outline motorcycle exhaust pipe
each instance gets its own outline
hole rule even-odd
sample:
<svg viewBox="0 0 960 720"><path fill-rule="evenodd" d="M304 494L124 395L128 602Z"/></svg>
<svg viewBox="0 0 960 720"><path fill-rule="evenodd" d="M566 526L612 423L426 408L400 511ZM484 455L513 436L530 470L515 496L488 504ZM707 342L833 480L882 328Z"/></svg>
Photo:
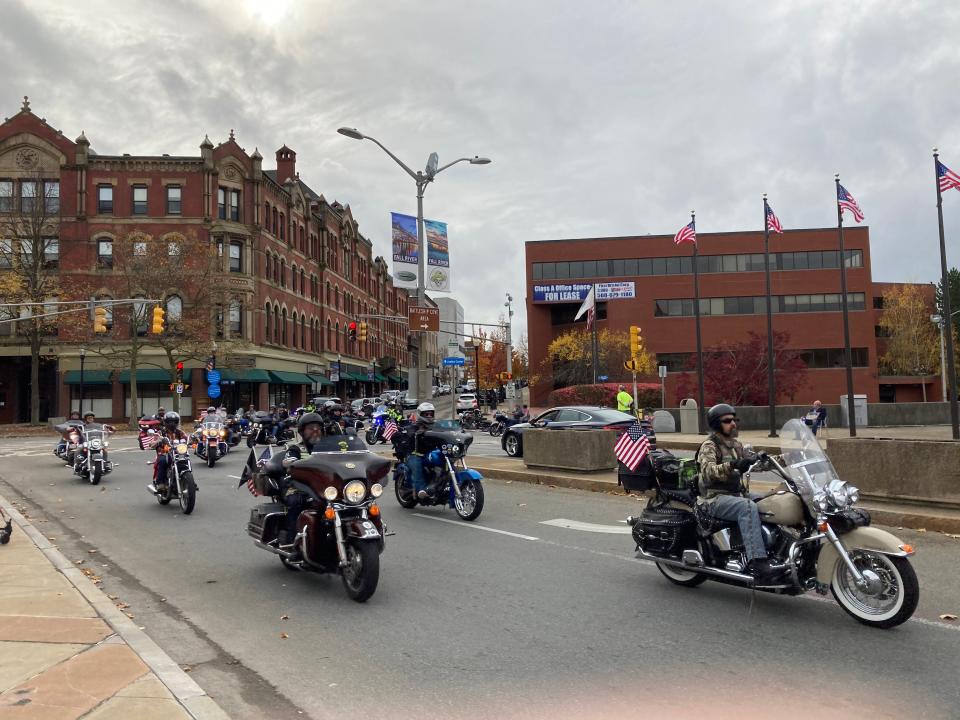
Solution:
<svg viewBox="0 0 960 720"><path fill-rule="evenodd" d="M693 552L699 556L698 551L685 551L687 562L659 557L645 552L642 548L638 548L637 553L644 559L654 562L689 571L694 571L709 575L726 579L753 586L754 580L752 575L703 565L701 557L699 561L700 565L693 562L693 557L686 554Z"/></svg>
<svg viewBox="0 0 960 720"><path fill-rule="evenodd" d="M272 545L265 543L256 538L254 544L258 547L267 550L288 560L292 560L298 557L296 553L294 553L282 550ZM249 534L253 537L252 533Z"/></svg>

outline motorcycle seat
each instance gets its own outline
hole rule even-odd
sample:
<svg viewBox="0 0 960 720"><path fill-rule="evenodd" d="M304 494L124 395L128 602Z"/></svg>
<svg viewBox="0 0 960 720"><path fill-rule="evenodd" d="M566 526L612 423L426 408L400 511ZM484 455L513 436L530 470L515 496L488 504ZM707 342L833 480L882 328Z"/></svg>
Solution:
<svg viewBox="0 0 960 720"><path fill-rule="evenodd" d="M709 505L701 503L695 505L694 512L697 523L700 530L704 535L712 534L721 530L735 528L739 525L736 520L726 520L714 517L709 511Z"/></svg>
<svg viewBox="0 0 960 720"><path fill-rule="evenodd" d="M665 489L661 488L659 493L668 499L676 501L693 508L696 503L696 495L692 490L671 488Z"/></svg>

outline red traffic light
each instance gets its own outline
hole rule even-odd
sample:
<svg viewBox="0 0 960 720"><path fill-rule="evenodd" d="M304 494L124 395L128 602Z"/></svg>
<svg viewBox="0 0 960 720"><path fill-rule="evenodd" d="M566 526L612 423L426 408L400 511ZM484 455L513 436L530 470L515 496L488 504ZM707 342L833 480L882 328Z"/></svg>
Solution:
<svg viewBox="0 0 960 720"><path fill-rule="evenodd" d="M350 322L348 326L349 330L355 332L357 329L357 323L355 322Z"/></svg>
<svg viewBox="0 0 960 720"><path fill-rule="evenodd" d="M176 370L181 372L184 368L184 362L180 361L176 363Z"/></svg>

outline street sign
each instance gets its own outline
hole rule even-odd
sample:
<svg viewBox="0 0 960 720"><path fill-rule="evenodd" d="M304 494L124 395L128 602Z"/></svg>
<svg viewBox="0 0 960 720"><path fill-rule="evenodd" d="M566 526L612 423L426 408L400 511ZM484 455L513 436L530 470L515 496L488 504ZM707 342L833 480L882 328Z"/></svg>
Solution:
<svg viewBox="0 0 960 720"><path fill-rule="evenodd" d="M599 375L597 379L602 382L604 382L608 380L609 378L609 376L605 375Z"/></svg>
<svg viewBox="0 0 960 720"><path fill-rule="evenodd" d="M216 385L220 384L221 378L221 374L217 369L207 371L207 380L210 385Z"/></svg>
<svg viewBox="0 0 960 720"><path fill-rule="evenodd" d="M442 359L442 364L446 366L463 366L465 363L465 359L462 357L446 357Z"/></svg>
<svg viewBox="0 0 960 720"><path fill-rule="evenodd" d="M215 399L221 396L221 389L219 385L210 385L207 391L208 398Z"/></svg>
<svg viewBox="0 0 960 720"><path fill-rule="evenodd" d="M375 374L373 370L368 370L367 375L368 380L373 382L375 378Z"/></svg>
<svg viewBox="0 0 960 720"><path fill-rule="evenodd" d="M439 331L440 312L438 308L418 306L408 306L408 322L410 331L428 331L435 332Z"/></svg>
<svg viewBox="0 0 960 720"><path fill-rule="evenodd" d="M659 365L658 368L658 374L660 378L666 378L667 376L667 366L663 365Z"/></svg>
<svg viewBox="0 0 960 720"><path fill-rule="evenodd" d="M176 394L181 395L183 394L184 390L184 385L181 383L177 384L176 385L175 390Z"/></svg>

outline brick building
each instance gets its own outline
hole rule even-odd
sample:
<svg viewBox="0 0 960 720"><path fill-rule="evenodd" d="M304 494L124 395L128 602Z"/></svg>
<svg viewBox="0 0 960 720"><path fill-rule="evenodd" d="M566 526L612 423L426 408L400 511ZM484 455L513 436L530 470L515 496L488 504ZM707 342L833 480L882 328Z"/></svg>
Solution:
<svg viewBox="0 0 960 720"><path fill-rule="evenodd" d="M526 242L527 309L531 371L541 368L549 343L562 332L584 326L585 318L574 324L574 316L591 283L633 282L636 297L598 302L599 326L624 331L631 325L641 326L646 349L668 368L666 404L677 406L677 382L696 348L691 245L675 246L670 235L536 241ZM770 237L773 329L789 333L789 347L800 350L807 364L807 384L796 398L777 397L778 403L804 403L817 398L835 404L846 390L837 233L836 228L791 230ZM722 343L745 340L749 330L766 335L765 281L762 232L732 232L724 233L698 233L702 343L704 350ZM941 400L939 376L888 378L878 376L878 319L883 307L878 300L890 285L872 282L868 227L845 228L848 300L855 394L866 394L869 402L918 400ZM532 388L534 404L543 405L552 386L548 378ZM721 400L707 396L707 404Z"/></svg>
<svg viewBox="0 0 960 720"><path fill-rule="evenodd" d="M260 152L247 153L232 134L217 146L205 137L196 156L109 156L97 154L83 133L73 141L32 113L26 98L20 112L0 125L0 212L13 212L35 192L35 178L41 178L49 198L55 194L59 243L51 260L63 278L83 278L103 288L95 297L107 300L114 244L134 231L174 246L190 235L216 246L219 275L216 282L218 302L211 309L209 337L211 352L218 343L217 365L223 376L221 401L230 408L285 402L295 407L312 392L356 397L399 385L415 357L417 340L406 331L407 291L394 288L385 259L374 254L371 241L362 235L350 209L315 192L298 175L295 152L285 145L276 151L276 169L265 170ZM123 418L129 414L129 371L106 363L97 352L99 344L124 343L132 328L116 326L104 336L91 337L86 313L77 313L52 326L43 343L40 383L43 417L62 416L79 404L80 347L85 346L84 380L86 404L102 417ZM13 323L0 323L0 423L29 420L30 354ZM147 346L137 374L142 413L172 405L168 364L158 348ZM208 402L202 356L185 359L190 387L182 399L185 415ZM143 288L144 297L161 297L170 318L184 311L176 277L164 288ZM367 342L349 340L348 324L364 315L386 315L399 320L370 319ZM329 378L339 360L341 380L333 385Z"/></svg>

